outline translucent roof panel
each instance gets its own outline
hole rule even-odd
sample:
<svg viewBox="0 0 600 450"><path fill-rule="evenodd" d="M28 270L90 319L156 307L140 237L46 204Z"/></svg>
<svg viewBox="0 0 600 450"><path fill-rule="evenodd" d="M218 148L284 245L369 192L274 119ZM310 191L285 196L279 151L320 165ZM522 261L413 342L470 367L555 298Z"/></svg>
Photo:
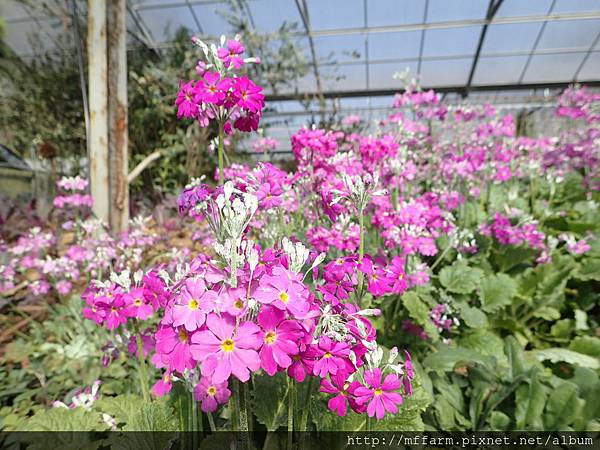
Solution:
<svg viewBox="0 0 600 450"><path fill-rule="evenodd" d="M323 88L327 90L338 91L345 91L361 89L366 89L366 66L363 64L342 65L335 67L331 66L324 68L321 72L323 76Z"/></svg>
<svg viewBox="0 0 600 450"><path fill-rule="evenodd" d="M255 26L262 31L270 33L278 30L284 21L291 23L301 23L301 18L294 0L278 0L275 2L268 0L252 0L247 3L250 9Z"/></svg>
<svg viewBox="0 0 600 450"><path fill-rule="evenodd" d="M535 41L542 27L542 23L536 23L506 24L491 24L488 28L482 48L482 54L510 52L529 52L532 48Z"/></svg>
<svg viewBox="0 0 600 450"><path fill-rule="evenodd" d="M389 26L403 24L409 24L420 23L424 21L425 2L422 1L418 2L411 0L368 0L367 19L367 23L369 27L382 26Z"/></svg>
<svg viewBox="0 0 600 450"><path fill-rule="evenodd" d="M359 35L354 34L350 35L328 36L317 36L313 38L315 49L317 56L320 61L326 61L331 57L335 62L361 61L365 61L365 35Z"/></svg>
<svg viewBox="0 0 600 450"><path fill-rule="evenodd" d="M370 64L369 69L370 82L371 86L379 89L394 88L400 89L401 85L400 81L393 79L393 75L398 72L401 72L407 68L411 74L416 74L418 65L418 61L416 60L404 62L392 63Z"/></svg>
<svg viewBox="0 0 600 450"><path fill-rule="evenodd" d="M34 21L5 22L6 34L6 40L9 46L16 52L23 55L35 55L52 48L56 46L57 38L64 32L64 28L61 23L53 19L38 18Z"/></svg>
<svg viewBox="0 0 600 450"><path fill-rule="evenodd" d="M230 27L227 21L219 11L223 11L225 9L222 4L212 3L208 3L204 4L194 4L193 8L205 34L215 36L219 36L228 32Z"/></svg>
<svg viewBox="0 0 600 450"><path fill-rule="evenodd" d="M521 16L540 15L544 15L548 13L552 4L553 0L536 0L532 1L522 0L504 0L495 17L512 17Z"/></svg>
<svg viewBox="0 0 600 450"><path fill-rule="evenodd" d="M519 79L528 58L526 55L521 56L480 57L473 80L473 85L506 84L517 83Z"/></svg>
<svg viewBox="0 0 600 450"><path fill-rule="evenodd" d="M363 27L365 23L364 16L364 7L363 0L306 0L308 5L310 20L310 25L313 30L319 30L356 27Z"/></svg>
<svg viewBox="0 0 600 450"><path fill-rule="evenodd" d="M541 82L547 82L558 79L567 80L571 80L575 72L585 56L585 53L574 53L543 55L534 55L522 81L526 83Z"/></svg>
<svg viewBox="0 0 600 450"><path fill-rule="evenodd" d="M560 21L547 23L538 45L538 49L576 48L590 48L600 29L600 20L579 20L577 21Z"/></svg>
<svg viewBox="0 0 600 450"><path fill-rule="evenodd" d="M600 52L595 52L590 54L586 62L583 66L578 76L578 80L582 81L586 81L597 80L600 73Z"/></svg>
<svg viewBox="0 0 600 450"><path fill-rule="evenodd" d="M421 82L424 87L439 86L452 86L463 85L466 83L472 60L463 58L459 59L430 61L422 61L420 78Z"/></svg>
<svg viewBox="0 0 600 450"><path fill-rule="evenodd" d="M373 33L369 35L369 60L386 59L413 58L418 58L422 32L420 31L410 31L406 32Z"/></svg>
<svg viewBox="0 0 600 450"><path fill-rule="evenodd" d="M552 12L561 13L570 12L593 11L598 11L600 7L598 0L557 0L554 8Z"/></svg>
<svg viewBox="0 0 600 450"><path fill-rule="evenodd" d="M443 56L466 55L473 55L476 50L477 44L481 31L482 26L473 26L473 27L427 30L425 36L423 56Z"/></svg>
<svg viewBox="0 0 600 450"><path fill-rule="evenodd" d="M480 19L484 18L487 10L488 2L481 0L429 0L427 21L434 22L469 19Z"/></svg>
<svg viewBox="0 0 600 450"><path fill-rule="evenodd" d="M189 7L170 7L168 8L162 8L140 9L138 11L152 37L158 42L163 42L171 40L178 29L184 27L195 33L199 33Z"/></svg>

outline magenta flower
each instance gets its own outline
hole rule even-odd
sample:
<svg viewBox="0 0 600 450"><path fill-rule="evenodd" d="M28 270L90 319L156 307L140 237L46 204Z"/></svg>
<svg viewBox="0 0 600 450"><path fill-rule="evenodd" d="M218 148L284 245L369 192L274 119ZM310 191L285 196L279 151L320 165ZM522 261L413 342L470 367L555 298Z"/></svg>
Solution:
<svg viewBox="0 0 600 450"><path fill-rule="evenodd" d="M347 403L349 403L351 407L355 412L360 413L364 412L365 408L364 406L358 403L354 397L356 389L362 385L356 381L351 382L347 381L347 375L342 372L338 372L337 374L330 377L332 379L326 378L321 379L321 384L320 391L325 393L334 394L336 395L328 400L328 407L331 411L336 412L338 416L345 416L347 412Z"/></svg>
<svg viewBox="0 0 600 450"><path fill-rule="evenodd" d="M195 92L201 101L207 103L219 104L226 98L226 93L230 86L230 79L228 78L221 79L221 75L217 72L206 71L203 78L195 87Z"/></svg>
<svg viewBox="0 0 600 450"><path fill-rule="evenodd" d="M202 377L194 389L194 399L201 402L201 410L205 412L212 412L216 411L219 404L226 404L232 392L228 388L228 382L214 383L209 377Z"/></svg>
<svg viewBox="0 0 600 450"><path fill-rule="evenodd" d="M282 267L274 267L272 276L264 274L261 279L258 287L255 293L255 299L264 304L269 304L281 310L287 310L295 317L300 318L304 317L308 311L309 305L307 301L308 293L306 288L296 274Z"/></svg>
<svg viewBox="0 0 600 450"><path fill-rule="evenodd" d="M190 349L191 348L190 341L195 335L187 332L185 328L174 328L169 326L159 328L155 336L156 342L156 351L159 359L162 364L172 370L182 373L186 369L192 369L195 365Z"/></svg>
<svg viewBox="0 0 600 450"><path fill-rule="evenodd" d="M171 372L165 372L161 379L154 384L152 388L152 392L158 397L162 397L171 391L172 387L172 376Z"/></svg>
<svg viewBox="0 0 600 450"><path fill-rule="evenodd" d="M126 304L125 314L129 317L134 317L141 320L145 320L152 316L154 311L152 305L148 304L144 296L144 288L132 288L131 291L123 296Z"/></svg>
<svg viewBox="0 0 600 450"><path fill-rule="evenodd" d="M229 314L235 317L242 316L246 312L247 308L246 296L247 294L247 286L242 286L244 287L230 288L221 294L220 299L222 299L222 305L221 309L225 310Z"/></svg>
<svg viewBox="0 0 600 450"><path fill-rule="evenodd" d="M387 267L388 273L387 278L391 287L391 292L398 293L403 293L408 287L408 283L406 278L406 274L404 268L405 262L403 257L399 256L394 256L391 262L391 265Z"/></svg>
<svg viewBox="0 0 600 450"><path fill-rule="evenodd" d="M352 371L353 367L351 362L347 359L351 349L347 343L336 342L324 334L319 340L318 344L311 347L310 354L315 356L316 360L313 367L313 375L323 378L330 374L335 375L340 371L348 373Z"/></svg>
<svg viewBox="0 0 600 450"><path fill-rule="evenodd" d="M298 382L303 382L306 378L306 376L312 374L312 370L314 363L314 361L306 352L297 354L292 357L292 364L288 367L287 374L292 378Z"/></svg>
<svg viewBox="0 0 600 450"><path fill-rule="evenodd" d="M202 372L203 376L212 375L213 382L220 383L228 379L231 374L235 375L240 381L245 382L250 378L250 371L256 371L260 366L260 359L257 352L261 344L258 326L251 322L244 322L235 329L233 321L210 313L205 323L208 329L196 333L192 338L191 352L195 359L202 362Z"/></svg>
<svg viewBox="0 0 600 450"><path fill-rule="evenodd" d="M181 84L179 92L175 103L178 108L177 116L180 118L184 117L187 118L192 118L196 116L198 109L198 105L195 100L196 96L194 88L195 81L190 81L187 83Z"/></svg>
<svg viewBox="0 0 600 450"><path fill-rule="evenodd" d="M263 307L258 317L258 322L264 331L261 334L263 344L259 353L262 367L271 377L277 372L278 368L287 369L292 363L291 357L299 352L297 341L302 337L303 333L299 324L292 320L285 320L285 312L272 307Z"/></svg>
<svg viewBox="0 0 600 450"><path fill-rule="evenodd" d="M262 110L264 106L264 96L262 93L262 88L254 83L246 77L238 77L234 79L233 86L233 95L236 100L237 98L237 106L251 112L256 113Z"/></svg>
<svg viewBox="0 0 600 450"><path fill-rule="evenodd" d="M172 310L173 326L184 326L186 330L193 331L205 324L207 314L214 310L217 293L211 290L206 291L206 285L202 279L188 279L176 300Z"/></svg>
<svg viewBox="0 0 600 450"><path fill-rule="evenodd" d="M401 386L401 382L395 374L390 374L386 376L383 382L381 381L382 375L381 369L377 368L372 370L366 370L364 373L364 379L369 387L361 386L354 390L358 404L364 404L368 402L367 413L369 417L375 416L379 420L383 418L386 412L396 414L398 411L398 405L402 404L403 400L402 396L397 392Z"/></svg>
<svg viewBox="0 0 600 450"><path fill-rule="evenodd" d="M217 50L218 57L223 61L225 67L228 68L232 65L237 71L244 65L244 61L241 55L244 53L245 49L243 45L239 41L233 40L227 40L226 48L222 47Z"/></svg>

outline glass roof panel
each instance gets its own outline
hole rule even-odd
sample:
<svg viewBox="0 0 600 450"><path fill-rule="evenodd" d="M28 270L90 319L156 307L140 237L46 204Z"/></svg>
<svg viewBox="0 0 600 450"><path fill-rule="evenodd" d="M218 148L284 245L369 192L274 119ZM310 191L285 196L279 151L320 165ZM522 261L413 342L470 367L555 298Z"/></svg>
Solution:
<svg viewBox="0 0 600 450"><path fill-rule="evenodd" d="M195 33L199 32L190 11L187 7L164 8L140 9L138 12L144 23L156 42L162 42L169 41L174 35L177 30L184 27Z"/></svg>
<svg viewBox="0 0 600 450"><path fill-rule="evenodd" d="M408 32L380 33L369 33L369 60L382 59L405 58L418 58L421 39L421 31L412 31Z"/></svg>
<svg viewBox="0 0 600 450"><path fill-rule="evenodd" d="M222 15L217 13L217 11L223 11L223 4L194 4L193 8L205 34L213 36L219 36L222 34L228 34L230 27L227 21Z"/></svg>
<svg viewBox="0 0 600 450"><path fill-rule="evenodd" d="M316 36L313 39L318 60L325 61L331 57L336 62L356 61L365 59L365 35L341 35L339 36Z"/></svg>
<svg viewBox="0 0 600 450"><path fill-rule="evenodd" d="M523 24L498 24L500 25L491 24L488 28L484 43L482 49L482 54L504 52L515 52L524 51L528 52L533 48L535 41L542 26L542 23L527 23Z"/></svg>
<svg viewBox="0 0 600 450"><path fill-rule="evenodd" d="M367 23L369 27L419 23L423 22L424 16L424 11L425 1L420 1L416 2L413 0L368 0Z"/></svg>
<svg viewBox="0 0 600 450"><path fill-rule="evenodd" d="M600 6L598 0L557 0L556 4L554 8L553 12L560 13L568 12L591 11L600 11Z"/></svg>
<svg viewBox="0 0 600 450"><path fill-rule="evenodd" d="M496 57L488 57L480 56L475 74L473 80L473 85L502 84L518 83L520 75L526 62L528 57L524 55L522 56Z"/></svg>
<svg viewBox="0 0 600 450"><path fill-rule="evenodd" d="M22 5L13 0L5 0L0 3L0 17L2 17L9 22L11 18L12 19L23 18L28 17L28 13Z"/></svg>
<svg viewBox="0 0 600 450"><path fill-rule="evenodd" d="M504 0L500 8L496 13L496 17L512 17L534 15L543 15L547 14L553 1L551 0L537 0L533 1L513 0Z"/></svg>
<svg viewBox="0 0 600 450"><path fill-rule="evenodd" d="M488 2L481 0L430 0L429 2L427 22L432 22L447 21L469 19L480 19L484 18L487 10Z"/></svg>
<svg viewBox="0 0 600 450"><path fill-rule="evenodd" d="M470 67L473 59L460 58L460 59L433 61L422 61L420 81L423 87L451 86L462 85L466 84Z"/></svg>
<svg viewBox="0 0 600 450"><path fill-rule="evenodd" d="M364 9L363 0L306 0L308 5L311 28L317 30L356 27L364 27Z"/></svg>
<svg viewBox="0 0 600 450"><path fill-rule="evenodd" d="M523 80L524 83L541 82L549 82L555 80L571 80L575 72L585 55L582 51L581 53L572 53L545 55L534 55Z"/></svg>
<svg viewBox="0 0 600 450"><path fill-rule="evenodd" d="M278 30L284 21L290 23L297 22L301 27L301 18L294 0L278 0L275 2L268 0L254 0L247 3L250 9L255 25L259 30L270 33Z"/></svg>
<svg viewBox="0 0 600 450"><path fill-rule="evenodd" d="M472 55L475 53L482 26L446 29L436 29L428 30L425 34L425 38L423 56L442 56L465 55Z"/></svg>
<svg viewBox="0 0 600 450"><path fill-rule="evenodd" d="M600 52L592 52L589 56L586 62L582 68L580 72L578 77L578 81L583 81L598 80L600 72Z"/></svg>
<svg viewBox="0 0 600 450"><path fill-rule="evenodd" d="M323 67L321 71L323 89L336 91L339 90L344 91L366 89L366 69L364 64L353 64L351 65L340 65L336 67L329 66L328 68Z"/></svg>
<svg viewBox="0 0 600 450"><path fill-rule="evenodd" d="M398 72L402 72L404 69L408 68L412 77L417 72L417 60L404 62L392 63L370 64L369 69L370 85L379 89L394 88L400 89L402 86L400 80L393 79L393 75Z"/></svg>
<svg viewBox="0 0 600 450"><path fill-rule="evenodd" d="M565 48L589 48L592 44L597 35L600 30L600 20L578 20L576 21L568 21L548 22L538 45L538 49Z"/></svg>
<svg viewBox="0 0 600 450"><path fill-rule="evenodd" d="M55 20L37 19L37 21L15 22L9 22L5 23L6 35L6 42L16 53L24 55L36 55L41 53L54 47L57 38L63 33L64 29L60 22Z"/></svg>

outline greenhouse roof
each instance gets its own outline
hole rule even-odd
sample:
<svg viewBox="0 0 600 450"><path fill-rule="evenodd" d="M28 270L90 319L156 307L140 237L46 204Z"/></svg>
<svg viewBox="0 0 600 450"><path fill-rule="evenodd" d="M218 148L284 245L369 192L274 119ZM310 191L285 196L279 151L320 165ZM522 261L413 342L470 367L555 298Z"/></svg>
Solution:
<svg viewBox="0 0 600 450"><path fill-rule="evenodd" d="M276 34L284 21L298 24L293 36L312 68L289 92L267 93L271 112L265 115L265 122L271 122L270 131L283 141L293 129L314 119L299 102L320 92L327 98L337 98L336 112L370 117L390 106L390 96L403 85L394 75L407 69L411 77L418 77L422 87L435 89L445 94L444 101L489 101L506 104L543 101L548 89L559 89L573 82L600 85L600 0L246 0L128 0L129 51L136 51L141 45L159 50L171 47L176 30L183 26L198 36L210 39L228 31L229 25L223 14L234 5L241 9L249 25L260 32ZM64 29L59 18L40 15L12 0L2 0L0 14L5 18L8 44L23 57L34 57L36 52L26 37L33 28L46 35L45 43L50 46ZM85 14L86 2L77 0L80 14Z"/></svg>

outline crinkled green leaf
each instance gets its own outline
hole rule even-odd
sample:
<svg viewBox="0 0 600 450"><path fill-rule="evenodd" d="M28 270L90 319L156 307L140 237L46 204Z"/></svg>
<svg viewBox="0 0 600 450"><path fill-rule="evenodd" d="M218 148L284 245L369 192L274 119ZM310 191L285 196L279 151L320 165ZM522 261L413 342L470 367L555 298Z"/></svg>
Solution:
<svg viewBox="0 0 600 450"><path fill-rule="evenodd" d="M512 299L517 291L517 283L509 276L503 273L499 274L486 276L482 281L479 293L482 309L487 312L494 312L499 309L512 303Z"/></svg>
<svg viewBox="0 0 600 450"><path fill-rule="evenodd" d="M554 363L563 362L583 367L594 369L600 369L600 361L598 358L587 355L571 350L563 348L548 348L550 349L534 350L530 352L533 355L540 361L549 361Z"/></svg>
<svg viewBox="0 0 600 450"><path fill-rule="evenodd" d="M479 283L483 275L483 271L481 269L468 266L465 260L457 260L450 266L444 267L439 274L439 282L450 292L461 294L467 294L475 290Z"/></svg>

